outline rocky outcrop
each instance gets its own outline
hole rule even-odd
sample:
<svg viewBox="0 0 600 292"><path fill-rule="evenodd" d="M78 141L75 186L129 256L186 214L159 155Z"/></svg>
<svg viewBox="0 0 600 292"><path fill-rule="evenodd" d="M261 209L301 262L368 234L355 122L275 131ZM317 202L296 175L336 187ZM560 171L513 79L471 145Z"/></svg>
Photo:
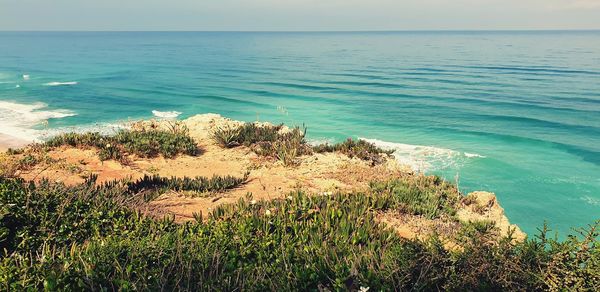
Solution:
<svg viewBox="0 0 600 292"><path fill-rule="evenodd" d="M506 235L513 231L513 238L516 240L523 240L526 238L526 234L520 230L518 226L510 223L504 212L504 210L498 202L495 194L493 193L481 191L477 191L468 194L463 201L464 206L457 211L457 215L460 221L468 222L479 221L488 221L493 222L498 229L501 235Z"/></svg>

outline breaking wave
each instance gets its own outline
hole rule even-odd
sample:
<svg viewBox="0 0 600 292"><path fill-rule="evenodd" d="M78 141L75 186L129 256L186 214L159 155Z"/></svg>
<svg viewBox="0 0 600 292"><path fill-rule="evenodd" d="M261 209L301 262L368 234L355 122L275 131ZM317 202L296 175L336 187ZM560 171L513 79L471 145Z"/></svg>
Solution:
<svg viewBox="0 0 600 292"><path fill-rule="evenodd" d="M69 82L51 82L43 84L46 86L60 86L77 85L78 83L79 82L71 81Z"/></svg>
<svg viewBox="0 0 600 292"><path fill-rule="evenodd" d="M393 154L396 160L400 163L408 166L415 171L422 172L437 171L459 166L468 159L481 158L485 158L485 156L473 153L461 152L449 149L429 146L414 145L408 144L389 142L375 139L359 138L360 139L372 143L385 150L394 150Z"/></svg>
<svg viewBox="0 0 600 292"><path fill-rule="evenodd" d="M152 112L154 116L161 118L168 119L174 119L183 113L176 111L161 111L153 110Z"/></svg>
<svg viewBox="0 0 600 292"><path fill-rule="evenodd" d="M47 109L47 104L41 102L30 104L24 104L7 101L0 101L0 134L8 135L17 138L29 141L38 141L43 131L33 128L36 126L42 124L50 119L58 119L77 115L74 112L62 109L53 110Z"/></svg>

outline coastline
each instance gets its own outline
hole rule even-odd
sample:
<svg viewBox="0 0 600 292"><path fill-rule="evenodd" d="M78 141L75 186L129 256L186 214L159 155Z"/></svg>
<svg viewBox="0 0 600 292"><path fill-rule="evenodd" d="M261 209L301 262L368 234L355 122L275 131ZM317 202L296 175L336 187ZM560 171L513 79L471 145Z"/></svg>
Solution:
<svg viewBox="0 0 600 292"><path fill-rule="evenodd" d="M124 165L114 160L100 161L94 149L79 149L75 147L65 147L49 150L38 161L50 160L57 162L52 166L35 164L30 166L27 172L20 174L25 180L32 180L44 178L72 185L83 183L85 177L92 173L98 175L98 181L103 182L128 178L140 179L145 175L157 175L183 177L211 177L215 175L234 175L240 177L248 172L248 183L228 192L220 194L217 198L184 197L178 194L163 194L160 199L149 203L148 208L172 215L177 222L192 220L195 213L208 214L220 205L234 203L247 194L252 193L255 199L271 200L285 197L300 186L309 193L318 194L327 194L337 192L367 191L371 182L395 178L413 180L422 177L414 172L412 167L395 159L384 159L381 165L372 165L364 161L339 153L312 153L298 157L296 166L289 167L279 162L262 158L252 151L251 147L224 148L216 144L212 137L214 130L242 126L244 122L227 118L217 114L208 113L196 115L183 120L177 120L176 124L186 128L190 136L202 150L202 155L196 157L182 155L172 159L131 157L128 164ZM470 200L478 204L460 204L458 218L465 222L485 220L495 222L501 233L506 234L511 229L516 229L517 239L522 239L526 236L518 226L510 223L494 194L487 192L473 192ZM378 219L399 231L402 237L415 238L429 234L440 224L447 224L446 220L425 220L417 216L406 216L392 212L379 214ZM172 120L140 120L129 125L133 128L149 128L167 130L173 126ZM28 141L0 133L0 150L5 151L9 148L16 148L26 146ZM272 124L266 123L257 123L263 126ZM285 126L283 131L290 131Z"/></svg>
<svg viewBox="0 0 600 292"><path fill-rule="evenodd" d="M10 148L20 148L26 146L32 142L12 136L6 134L0 133L0 152L2 152L6 151Z"/></svg>

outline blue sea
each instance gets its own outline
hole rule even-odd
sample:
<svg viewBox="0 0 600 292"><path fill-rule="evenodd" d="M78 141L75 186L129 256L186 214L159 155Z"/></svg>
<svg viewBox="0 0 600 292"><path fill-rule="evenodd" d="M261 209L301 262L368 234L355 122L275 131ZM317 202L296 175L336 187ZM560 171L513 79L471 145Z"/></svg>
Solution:
<svg viewBox="0 0 600 292"><path fill-rule="evenodd" d="M600 31L489 32L355 32L351 33L183 32L0 32L0 133L31 139L43 137L53 131L107 126L124 120L178 115L183 118L202 113L218 113L231 118L249 121L258 120L308 126L308 138L313 141L341 141L347 137L362 138L396 150L395 158L421 172L441 175L451 181L458 181L461 191L488 190L496 193L510 220L531 234L547 220L550 227L564 235L574 227L582 227L600 218Z"/></svg>

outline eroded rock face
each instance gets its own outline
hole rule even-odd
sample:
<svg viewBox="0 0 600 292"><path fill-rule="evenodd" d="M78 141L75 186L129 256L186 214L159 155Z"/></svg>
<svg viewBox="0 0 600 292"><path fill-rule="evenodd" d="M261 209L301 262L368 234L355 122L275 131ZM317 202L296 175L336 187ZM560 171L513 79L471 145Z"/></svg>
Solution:
<svg viewBox="0 0 600 292"><path fill-rule="evenodd" d="M493 193L481 191L477 191L468 194L465 198L465 206L457 211L457 215L460 220L466 222L480 221L487 220L495 223L502 235L506 235L513 230L513 237L517 240L523 240L526 238L526 234L520 230L518 226L510 223L504 212L504 210L498 202L495 194Z"/></svg>

